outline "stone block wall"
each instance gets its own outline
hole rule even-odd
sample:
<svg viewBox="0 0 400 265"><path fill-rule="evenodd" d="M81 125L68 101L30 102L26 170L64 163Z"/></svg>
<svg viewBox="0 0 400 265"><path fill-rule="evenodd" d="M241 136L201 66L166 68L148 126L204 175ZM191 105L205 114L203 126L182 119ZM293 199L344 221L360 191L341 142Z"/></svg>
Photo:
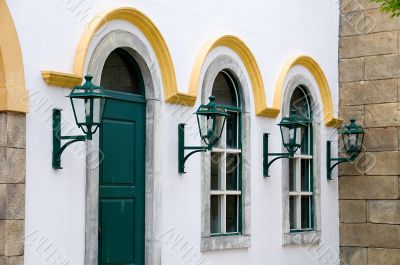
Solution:
<svg viewBox="0 0 400 265"><path fill-rule="evenodd" d="M25 156L25 114L9 113L2 112L0 115L0 265L22 265L24 252L24 230L25 208L25 167L26 163Z"/></svg>
<svg viewBox="0 0 400 265"><path fill-rule="evenodd" d="M400 125L400 19L381 12L378 5L370 3L366 0L341 0L339 59L340 105L341 117L347 120L354 116L366 129L366 133L363 153L355 163L340 166L339 173L340 227L341 265L400 265L400 193L399 189L400 165L400 147L399 143Z"/></svg>

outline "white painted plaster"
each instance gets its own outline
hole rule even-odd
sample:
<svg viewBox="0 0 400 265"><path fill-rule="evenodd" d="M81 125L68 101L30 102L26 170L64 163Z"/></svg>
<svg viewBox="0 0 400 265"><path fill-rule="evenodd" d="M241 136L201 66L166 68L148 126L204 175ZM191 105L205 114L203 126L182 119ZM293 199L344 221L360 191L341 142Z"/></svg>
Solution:
<svg viewBox="0 0 400 265"><path fill-rule="evenodd" d="M84 5L91 8L88 18L83 20L67 6L70 1L54 0L31 1L26 0L15 1L7 0L20 38L25 69L26 86L31 94L31 105L27 120L26 221L26 235L38 230L74 264L84 265L85 249L85 202L86 152L85 143L78 143L66 150L62 157L63 170L55 171L51 166L52 135L51 128L51 107L63 108L63 124L69 124L70 134L82 134L75 126L69 101L64 97L70 92L66 89L46 86L39 72L45 70L71 72L76 47L92 16L116 7L129 6L139 9L152 19L163 35L169 48L175 68L179 91L187 92L192 69L199 51L207 41L217 35L230 34L238 36L249 46L257 61L264 79L266 99L269 106L272 102L275 83L282 68L291 57L300 54L306 54L314 58L321 66L329 82L336 112L338 103L338 29L339 9L337 1L299 0L234 1L230 0L213 1L114 0L83 0ZM321 247L282 246L282 162L276 162L271 168L271 178L264 179L262 172L262 136L264 132L271 132L271 151L278 152L282 149L277 120L254 116L254 98L250 92L251 154L251 248L245 249L207 252L202 254L212 265L261 265L265 264L280 265L289 264L310 265L328 250L337 255L339 248L337 177L329 183L325 177L325 144L327 139L336 140L335 130L321 126L320 168L321 172ZM194 124L193 108L162 103L156 114L162 139L154 150L161 162L159 185L160 206L158 214L160 234L174 228L186 238L189 247L201 248L201 155L193 155L186 164L187 175L179 175L177 171L177 124L183 122ZM161 264L168 265L185 264L174 249L164 246L161 250ZM26 244L25 249L25 265L45 264L43 254ZM122 21L113 21L109 29L131 31L149 45L143 36L134 26ZM316 86L312 76L303 67L296 67L289 73L286 84L294 74L303 74ZM185 135L187 144L200 145L198 134ZM96 36L88 56L92 53L101 36ZM215 51L206 60L211 60L219 53ZM228 54L233 52L225 48L218 48ZM201 102L198 96L196 107ZM246 73L247 84L251 84ZM159 72L157 63L154 68Z"/></svg>

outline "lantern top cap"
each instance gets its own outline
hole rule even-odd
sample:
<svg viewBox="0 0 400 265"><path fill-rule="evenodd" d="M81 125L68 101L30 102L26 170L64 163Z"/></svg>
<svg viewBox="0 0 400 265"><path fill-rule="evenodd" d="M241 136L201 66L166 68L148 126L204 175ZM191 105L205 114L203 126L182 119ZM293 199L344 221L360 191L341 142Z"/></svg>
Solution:
<svg viewBox="0 0 400 265"><path fill-rule="evenodd" d="M209 99L210 100L208 104L202 104L195 113L196 115L205 116L227 116L229 115L226 110L226 107L222 105L215 103L215 99L217 99L213 96L210 96Z"/></svg>
<svg viewBox="0 0 400 265"><path fill-rule="evenodd" d="M103 87L94 85L92 82L93 76L89 75L84 75L85 83L79 86L75 86L68 97L73 98L107 98L108 96L105 91Z"/></svg>
<svg viewBox="0 0 400 265"><path fill-rule="evenodd" d="M356 123L356 119L352 118L349 124L344 126L340 133L343 134L365 134L364 128Z"/></svg>
<svg viewBox="0 0 400 265"><path fill-rule="evenodd" d="M293 110L289 113L291 114L287 117L283 117L281 121L278 125L282 127L295 128L302 127L306 127L307 125L310 121L309 119L299 115L297 115L297 111L295 110Z"/></svg>

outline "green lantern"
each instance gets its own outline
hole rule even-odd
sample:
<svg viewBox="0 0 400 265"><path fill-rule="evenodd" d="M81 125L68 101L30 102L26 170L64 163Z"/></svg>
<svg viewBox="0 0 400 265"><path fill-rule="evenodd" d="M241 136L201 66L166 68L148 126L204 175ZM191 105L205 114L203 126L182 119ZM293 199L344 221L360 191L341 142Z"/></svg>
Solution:
<svg viewBox="0 0 400 265"><path fill-rule="evenodd" d="M334 168L341 163L348 162L354 162L358 156L361 152L365 133L363 127L357 124L355 119L351 119L349 124L345 125L339 132L342 137L343 142L346 155L345 157L331 157L331 148L332 142L327 140L327 176L328 180L332 180L332 172Z"/></svg>
<svg viewBox="0 0 400 265"><path fill-rule="evenodd" d="M351 119L349 124L344 126L340 133L342 137L345 150L346 154L350 157L354 158L357 157L361 150L364 138L365 132L362 126L356 124L356 120L355 119Z"/></svg>
<svg viewBox="0 0 400 265"><path fill-rule="evenodd" d="M208 104L202 104L195 113L197 117L197 121L199 132L201 139L205 142L206 146L185 146L185 124L182 123L178 124L178 172L181 174L185 173L185 163L188 158L194 154L200 152L205 152L212 149L215 144L217 144L221 137L228 114L226 110L227 106L220 105L215 102L215 97L210 95L209 100L210 100ZM191 151L185 156L185 150Z"/></svg>
<svg viewBox="0 0 400 265"><path fill-rule="evenodd" d="M75 118L76 123L81 130L85 133L88 140L91 140L93 135L97 130L100 125L105 107L106 99L108 97L103 88L99 86L95 86L92 82L93 77L89 75L86 75L84 84L80 86L75 86L68 97L70 98Z"/></svg>
<svg viewBox="0 0 400 265"><path fill-rule="evenodd" d="M281 122L278 125L280 126L282 141L284 146L290 154L294 154L301 146L304 138L303 136L304 130L307 126L307 121L304 117L298 116L296 111L291 111L290 116L282 118Z"/></svg>
<svg viewBox="0 0 400 265"><path fill-rule="evenodd" d="M102 87L93 85L92 82L93 77L89 75L86 75L84 84L80 86L75 86L72 90L69 96L73 110L74 115L77 126L83 131L85 135L66 136L61 134L61 109L53 109L53 142L52 163L53 169L62 169L61 164L61 156L64 150L70 145L74 143L88 140L92 140L92 136L97 130L101 124L106 102L107 95ZM63 141L68 141L64 143Z"/></svg>
<svg viewBox="0 0 400 265"><path fill-rule="evenodd" d="M205 105L201 105L195 113L197 116L197 120L199 131L201 138L207 145L211 147L217 143L221 137L226 120L228 114L224 108L224 106L216 104L214 96L209 96L209 103Z"/></svg>

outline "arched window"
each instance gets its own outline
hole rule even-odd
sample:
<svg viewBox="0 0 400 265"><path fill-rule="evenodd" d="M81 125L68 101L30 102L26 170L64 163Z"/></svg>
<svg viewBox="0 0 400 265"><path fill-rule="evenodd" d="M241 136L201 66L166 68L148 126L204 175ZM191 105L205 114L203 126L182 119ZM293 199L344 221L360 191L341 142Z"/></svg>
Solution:
<svg viewBox="0 0 400 265"><path fill-rule="evenodd" d="M311 99L306 87L302 86L297 86L293 92L290 101L290 111L295 110L297 114L309 119L311 121L308 126L304 130L304 139L301 147L293 158L289 159L289 168L288 172L289 184L289 207L290 229L291 232L307 231L314 230L314 217L313 213L314 205L313 176L313 137L312 116Z"/></svg>
<svg viewBox="0 0 400 265"><path fill-rule="evenodd" d="M241 129L242 119L241 100L236 81L231 73L226 70L222 70L216 77L212 89L212 93L216 98L217 103L228 106L227 110L229 114L225 126L221 139L217 147L212 150L211 157L211 166L210 170L211 174L210 207L210 235L222 235L241 234L241 210L242 194L241 187L242 165L242 152Z"/></svg>
<svg viewBox="0 0 400 265"><path fill-rule="evenodd" d="M136 61L129 52L121 48L118 48L113 51L109 55L105 62L101 76L101 85L106 89L111 90L117 92L121 92L140 95L144 95L144 84L140 69Z"/></svg>

